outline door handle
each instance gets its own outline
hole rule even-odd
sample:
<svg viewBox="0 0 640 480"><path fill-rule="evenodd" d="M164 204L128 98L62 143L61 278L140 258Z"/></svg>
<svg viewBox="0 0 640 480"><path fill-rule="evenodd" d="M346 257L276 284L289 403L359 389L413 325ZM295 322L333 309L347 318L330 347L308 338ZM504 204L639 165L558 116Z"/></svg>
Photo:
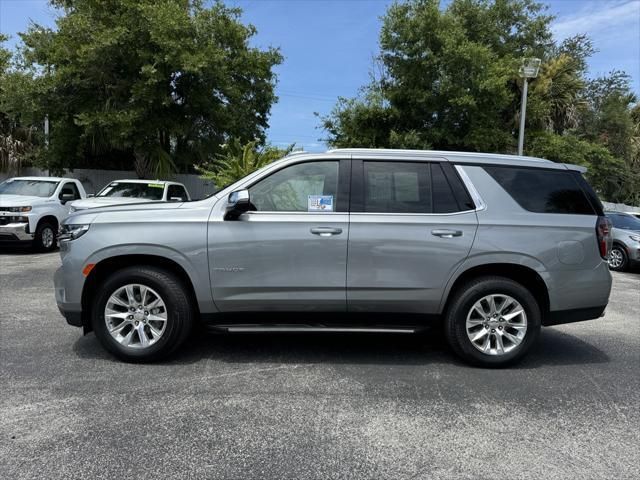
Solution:
<svg viewBox="0 0 640 480"><path fill-rule="evenodd" d="M439 229L435 230L432 230L432 235L437 236L443 238L449 238L458 237L463 235L463 232L459 230Z"/></svg>
<svg viewBox="0 0 640 480"><path fill-rule="evenodd" d="M316 228L311 228L310 231L313 234L318 235L323 237L327 237L340 234L342 233L342 229L340 228L328 227L314 227Z"/></svg>

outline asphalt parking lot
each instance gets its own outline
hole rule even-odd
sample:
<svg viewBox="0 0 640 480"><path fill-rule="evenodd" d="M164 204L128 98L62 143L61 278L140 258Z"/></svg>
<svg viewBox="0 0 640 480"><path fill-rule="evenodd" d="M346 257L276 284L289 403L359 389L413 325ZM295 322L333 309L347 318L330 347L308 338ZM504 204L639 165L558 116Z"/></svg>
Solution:
<svg viewBox="0 0 640 480"><path fill-rule="evenodd" d="M152 365L123 364L105 353L92 333L82 338L80 330L67 325L56 309L51 278L60 261L58 254L32 254L18 250L0 253L0 479L49 478L204 478L219 479L274 478L280 479L431 478L481 479L502 478L637 478L640 453L640 274L614 274L614 291L605 319L544 329L538 346L519 366L506 370L483 370L462 365L449 351L439 335L196 335L172 360Z"/></svg>

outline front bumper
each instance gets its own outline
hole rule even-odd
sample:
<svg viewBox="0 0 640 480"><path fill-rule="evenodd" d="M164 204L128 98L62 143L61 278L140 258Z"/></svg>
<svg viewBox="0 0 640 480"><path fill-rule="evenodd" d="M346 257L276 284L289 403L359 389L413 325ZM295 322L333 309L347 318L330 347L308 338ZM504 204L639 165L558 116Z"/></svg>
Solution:
<svg viewBox="0 0 640 480"><path fill-rule="evenodd" d="M0 225L0 242L32 241L34 237L33 233L29 233L29 223L11 223L6 225Z"/></svg>
<svg viewBox="0 0 640 480"><path fill-rule="evenodd" d="M69 301L67 291L65 287L65 273L62 266L56 270L54 277L54 288L56 301L59 311L65 318L68 324L73 326L82 327L83 325L83 318L81 306L80 302L75 302Z"/></svg>

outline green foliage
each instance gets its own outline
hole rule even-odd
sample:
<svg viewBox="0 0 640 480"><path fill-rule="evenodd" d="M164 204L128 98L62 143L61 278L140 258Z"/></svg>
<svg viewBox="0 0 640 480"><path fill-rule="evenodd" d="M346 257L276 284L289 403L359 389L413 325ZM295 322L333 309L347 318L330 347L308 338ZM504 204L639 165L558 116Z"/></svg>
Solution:
<svg viewBox="0 0 640 480"><path fill-rule="evenodd" d="M601 195L607 200L638 201L640 190L637 173L640 162L640 131L637 106L635 118L631 113L636 99L631 93L627 76L619 71L591 81L586 78L587 60L596 51L587 35L577 35L558 44L553 41L550 29L552 18L544 13L544 7L532 0L453 0L443 9L438 0L408 0L388 7L380 34L380 61L382 74L363 87L359 96L353 99L341 98L330 114L320 120L332 147L430 148L434 149L515 153L519 118L522 81L517 73L522 57L535 56L543 60L538 78L530 82L527 110L527 152L554 160L588 166L590 177Z"/></svg>
<svg viewBox="0 0 640 480"><path fill-rule="evenodd" d="M31 77L12 68L13 60L11 52L1 45L9 38L0 34L0 172L18 173L23 164L33 159L37 153L37 146L39 138L37 130L30 122L34 119L29 117L28 112L32 112L34 108L29 96L32 92L34 83Z"/></svg>
<svg viewBox="0 0 640 480"><path fill-rule="evenodd" d="M140 176L164 176L175 170L188 171L192 165L211 159L230 138L264 141L270 107L275 100L273 67L283 60L276 49L261 50L250 46L249 41L256 31L253 26L239 23L240 10L216 2L208 8L200 0L52 0L52 5L64 10L54 31L35 24L23 35L25 68L37 73L39 102L51 121L50 146L45 157L46 165L54 169L85 166L109 168L129 168L134 165Z"/></svg>
<svg viewBox="0 0 640 480"><path fill-rule="evenodd" d="M231 143L223 146L223 152L217 155L217 159L213 162L197 167L203 178L213 180L217 188L221 189L231 184L257 170L291 153L294 147L293 144L284 149L279 148L269 145L259 147L257 141L252 141L242 144L238 139L234 139Z"/></svg>

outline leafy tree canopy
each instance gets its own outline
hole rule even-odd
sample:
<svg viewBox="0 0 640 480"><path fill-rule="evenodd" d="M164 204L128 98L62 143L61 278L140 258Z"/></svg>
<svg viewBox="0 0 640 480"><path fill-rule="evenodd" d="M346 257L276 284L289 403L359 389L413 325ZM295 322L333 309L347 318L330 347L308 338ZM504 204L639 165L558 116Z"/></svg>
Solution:
<svg viewBox="0 0 640 480"><path fill-rule="evenodd" d="M639 201L640 189L633 167L638 158L638 121L631 114L636 98L631 94L628 76L617 71L604 78L589 80L586 75L588 57L596 51L587 36L579 35L556 43L549 28L552 17L545 14L544 6L532 0L453 0L443 9L438 0L408 0L391 6L384 17L380 37L379 72L355 99L340 98L332 112L321 120L331 146L341 147L417 148L512 153L516 151L522 81L517 73L523 57L535 56L543 60L538 78L531 82L528 101L526 153L589 166L591 180L605 199L615 201Z"/></svg>
<svg viewBox="0 0 640 480"><path fill-rule="evenodd" d="M44 162L52 169L86 166L113 168L130 168L134 163L139 175L165 175L172 170L186 171L190 166L211 158L229 138L263 141L271 105L275 100L273 67L283 61L279 51L272 48L263 50L249 46L249 40L257 32L253 26L239 23L240 9L226 7L218 1L208 8L199 0L51 0L52 5L64 12L56 21L56 30L33 24L23 35L23 67L37 78L38 114L49 117L51 125L50 143Z"/></svg>
<svg viewBox="0 0 640 480"><path fill-rule="evenodd" d="M203 178L213 180L218 190L224 188L229 185L276 160L280 159L292 152L294 148L294 143L283 149L271 145L259 146L256 141L251 141L243 144L237 139L235 139L227 145L223 145L223 151L217 155L217 158L213 161L197 167Z"/></svg>

